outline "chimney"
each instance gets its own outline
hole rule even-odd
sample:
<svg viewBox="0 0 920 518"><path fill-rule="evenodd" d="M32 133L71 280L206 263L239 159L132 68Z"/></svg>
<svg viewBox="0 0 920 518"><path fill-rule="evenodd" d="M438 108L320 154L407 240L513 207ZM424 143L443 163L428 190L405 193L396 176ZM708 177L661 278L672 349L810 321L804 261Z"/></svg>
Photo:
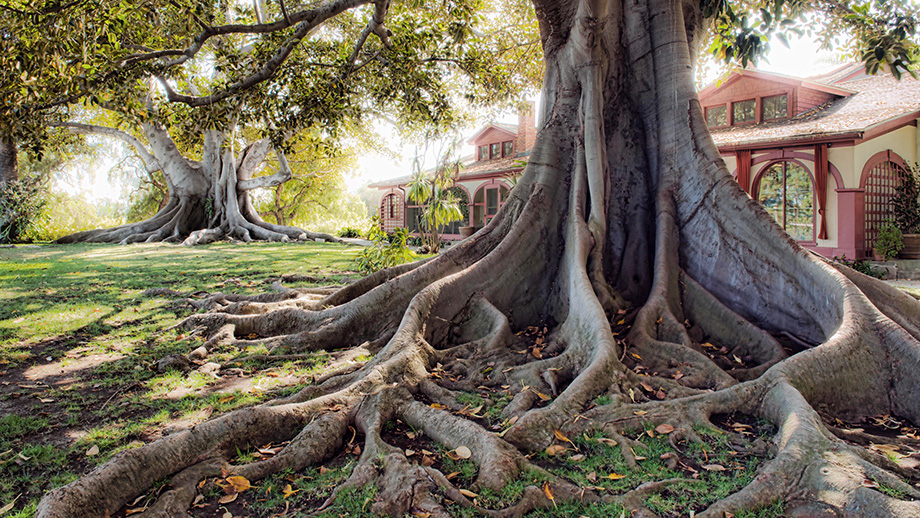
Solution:
<svg viewBox="0 0 920 518"><path fill-rule="evenodd" d="M515 153L521 153L529 151L534 145L536 137L536 130L535 119L536 109L534 101L526 101L519 114L518 128L515 143Z"/></svg>

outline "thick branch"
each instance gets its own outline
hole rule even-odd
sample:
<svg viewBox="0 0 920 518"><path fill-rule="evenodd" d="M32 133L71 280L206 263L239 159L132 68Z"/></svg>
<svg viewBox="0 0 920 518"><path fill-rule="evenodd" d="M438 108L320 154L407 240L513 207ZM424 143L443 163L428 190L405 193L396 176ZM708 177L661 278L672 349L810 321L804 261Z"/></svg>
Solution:
<svg viewBox="0 0 920 518"><path fill-rule="evenodd" d="M119 139L127 143L133 147L144 163L148 174L163 169L159 162L140 140L126 132L113 128L102 126L88 124L68 122L51 122L49 126L67 128L76 133L104 135Z"/></svg>

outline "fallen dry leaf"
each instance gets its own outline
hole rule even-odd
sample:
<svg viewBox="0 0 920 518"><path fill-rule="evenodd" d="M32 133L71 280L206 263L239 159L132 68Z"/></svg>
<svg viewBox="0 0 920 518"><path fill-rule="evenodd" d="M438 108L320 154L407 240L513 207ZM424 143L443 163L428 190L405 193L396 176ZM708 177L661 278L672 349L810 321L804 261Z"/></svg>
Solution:
<svg viewBox="0 0 920 518"><path fill-rule="evenodd" d="M472 455L471 451L468 447L464 446L458 446L454 451L457 456L462 459L469 459Z"/></svg>
<svg viewBox="0 0 920 518"><path fill-rule="evenodd" d="M251 488L251 484L245 477L239 476L230 476L226 478L226 482L230 484L232 491L239 493L247 490Z"/></svg>
<svg viewBox="0 0 920 518"><path fill-rule="evenodd" d="M702 466L704 470L711 471L724 471L727 469L723 466L718 464L707 464Z"/></svg>
<svg viewBox="0 0 920 518"><path fill-rule="evenodd" d="M236 500L238 496L238 493L230 493L232 494L225 495L220 498L219 498L218 502L221 504L225 504L230 503Z"/></svg>
<svg viewBox="0 0 920 518"><path fill-rule="evenodd" d="M633 411L634 415L639 416L643 416L649 413L647 412L649 411L640 410L638 411Z"/></svg>
<svg viewBox="0 0 920 518"><path fill-rule="evenodd" d="M596 472L590 472L590 473L586 475L586 477L589 481L594 482L598 481L597 480L597 477Z"/></svg>
<svg viewBox="0 0 920 518"><path fill-rule="evenodd" d="M293 495L300 490L293 490L291 484L286 484L282 491L283 495L285 499Z"/></svg>
<svg viewBox="0 0 920 518"><path fill-rule="evenodd" d="M478 497L478 494L468 490L464 489L459 489L459 492L463 495L469 498L474 498Z"/></svg>
<svg viewBox="0 0 920 518"><path fill-rule="evenodd" d="M579 462L581 461L586 457L582 454L578 454L572 456L567 459L573 462Z"/></svg>
<svg viewBox="0 0 920 518"><path fill-rule="evenodd" d="M85 455L88 456L93 456L98 455L100 451L98 446L94 444L91 448L86 451Z"/></svg>
<svg viewBox="0 0 920 518"><path fill-rule="evenodd" d="M548 481L545 481L543 487L543 491L546 496L549 500L553 502L555 508L556 505L553 492L552 491Z"/></svg>
<svg viewBox="0 0 920 518"><path fill-rule="evenodd" d="M444 477L448 480L450 480L456 477L461 473L459 472L453 472L449 474Z"/></svg>
<svg viewBox="0 0 920 518"><path fill-rule="evenodd" d="M549 456L554 456L564 451L565 451L565 447L561 445L555 444L557 445L552 445L546 448L545 453Z"/></svg>
<svg viewBox="0 0 920 518"><path fill-rule="evenodd" d="M660 434L667 434L672 433L675 429L672 425L664 423L659 425L655 428L656 432Z"/></svg>
<svg viewBox="0 0 920 518"><path fill-rule="evenodd" d="M626 475L622 474L614 473L610 473L612 474L607 475L607 478L612 480L616 480L626 478Z"/></svg>

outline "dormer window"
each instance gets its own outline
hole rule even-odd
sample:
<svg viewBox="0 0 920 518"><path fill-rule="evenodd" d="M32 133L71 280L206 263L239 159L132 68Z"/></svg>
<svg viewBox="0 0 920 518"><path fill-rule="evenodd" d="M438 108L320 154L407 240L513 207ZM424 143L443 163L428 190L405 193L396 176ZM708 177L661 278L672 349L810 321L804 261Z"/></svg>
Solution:
<svg viewBox="0 0 920 518"><path fill-rule="evenodd" d="M727 125L727 115L725 105L715 106L706 108L706 115L707 125L710 127L719 127Z"/></svg>
<svg viewBox="0 0 920 518"><path fill-rule="evenodd" d="M501 156L501 144L499 143L494 143L490 145L491 150L490 157L493 159L502 157Z"/></svg>
<svg viewBox="0 0 920 518"><path fill-rule="evenodd" d="M479 146L478 160L482 161L490 159L489 158L489 146L483 145L484 146Z"/></svg>
<svg viewBox="0 0 920 518"><path fill-rule="evenodd" d="M755 121L756 113L756 101L753 99L737 102L732 102L732 108L733 124L746 123Z"/></svg>
<svg viewBox="0 0 920 518"><path fill-rule="evenodd" d="M502 143L502 156L504 157L508 157L513 155L513 141L507 141Z"/></svg>
<svg viewBox="0 0 920 518"><path fill-rule="evenodd" d="M786 118L788 114L787 111L787 96L784 94L770 97L764 97L762 100L762 117L764 121Z"/></svg>

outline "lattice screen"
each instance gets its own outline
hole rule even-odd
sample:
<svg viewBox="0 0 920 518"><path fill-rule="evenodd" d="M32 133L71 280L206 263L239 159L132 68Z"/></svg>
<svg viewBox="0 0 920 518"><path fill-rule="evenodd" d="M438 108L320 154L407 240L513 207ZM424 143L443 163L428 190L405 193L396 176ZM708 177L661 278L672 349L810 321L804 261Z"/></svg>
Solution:
<svg viewBox="0 0 920 518"><path fill-rule="evenodd" d="M893 218L891 201L901 180L899 176L900 166L894 162L886 161L880 163L870 170L866 179L865 190L865 248L870 255L880 229L888 220Z"/></svg>

